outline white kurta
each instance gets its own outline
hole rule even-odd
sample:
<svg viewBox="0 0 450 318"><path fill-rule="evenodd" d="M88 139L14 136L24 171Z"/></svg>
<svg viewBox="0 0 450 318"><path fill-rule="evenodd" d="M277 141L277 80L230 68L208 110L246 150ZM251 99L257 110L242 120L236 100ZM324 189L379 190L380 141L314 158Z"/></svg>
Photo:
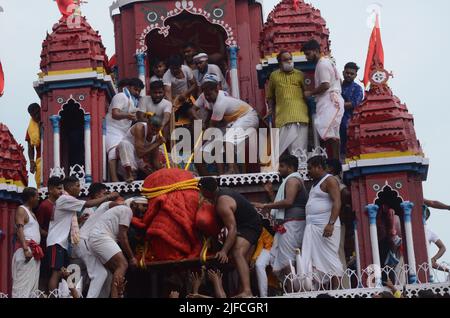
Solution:
<svg viewBox="0 0 450 318"><path fill-rule="evenodd" d="M126 206L118 206L109 210L104 214L100 218L90 234L88 241L88 248L100 261L103 264L107 263L113 256L122 251L116 242L118 238L120 224L129 228L133 214L132 210Z"/></svg>
<svg viewBox="0 0 450 318"><path fill-rule="evenodd" d="M329 83L330 87L326 92L316 97L316 113L314 122L317 130L322 140L335 139L340 139L340 126L344 112L344 100L341 95L341 80L335 65L329 58L322 57L317 64L315 74L315 88L319 87L322 83Z"/></svg>
<svg viewBox="0 0 450 318"><path fill-rule="evenodd" d="M214 148L218 149L223 142L231 143L237 146L244 142L255 134L259 124L259 120L257 112L247 103L243 101L226 95L225 91L219 91L216 102L212 105L208 102L206 100L203 94L197 100L196 104L199 108L203 108L212 111L211 120L219 122L223 121L226 123L226 127L221 129L224 134L222 138L215 139L213 142L209 142L204 145L203 151L211 153Z"/></svg>
<svg viewBox="0 0 450 318"><path fill-rule="evenodd" d="M128 97L125 93L120 93L115 95L111 102L108 112L106 116L106 128L105 145L109 161L117 158L116 154L115 149L120 142L123 138L131 126L132 122L127 119L117 120L112 118L112 109L119 109L123 113L132 113L137 111L137 109L134 105L132 99Z"/></svg>

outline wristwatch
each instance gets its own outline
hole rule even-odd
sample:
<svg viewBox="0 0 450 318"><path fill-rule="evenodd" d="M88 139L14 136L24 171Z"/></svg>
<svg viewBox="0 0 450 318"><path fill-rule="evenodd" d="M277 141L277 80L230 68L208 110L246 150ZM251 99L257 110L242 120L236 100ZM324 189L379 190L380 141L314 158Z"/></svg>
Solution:
<svg viewBox="0 0 450 318"><path fill-rule="evenodd" d="M329 223L327 224L332 225L334 226L336 222L336 221L331 222L333 221L329 221Z"/></svg>

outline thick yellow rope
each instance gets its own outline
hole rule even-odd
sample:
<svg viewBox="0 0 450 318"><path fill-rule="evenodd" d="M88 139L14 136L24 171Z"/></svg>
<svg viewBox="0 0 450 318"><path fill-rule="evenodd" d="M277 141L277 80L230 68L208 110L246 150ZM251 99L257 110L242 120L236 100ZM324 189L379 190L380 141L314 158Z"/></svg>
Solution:
<svg viewBox="0 0 450 318"><path fill-rule="evenodd" d="M199 190L198 187L198 180L194 179L190 179L192 180L188 180L182 181L174 184L148 189L150 188L142 188L141 192L146 198L151 199L158 197L162 195L176 191L191 190Z"/></svg>
<svg viewBox="0 0 450 318"><path fill-rule="evenodd" d="M194 156L199 144L201 143L203 136L203 130L199 137L194 146L194 149L190 157L189 158L188 162L186 164L185 170L188 171L192 162L194 158Z"/></svg>
<svg viewBox="0 0 450 318"><path fill-rule="evenodd" d="M165 143L163 143L164 153L166 162L166 166L169 170L171 168L168 152L168 151L167 147ZM161 132L160 130L159 134L162 138L163 137L162 130Z"/></svg>

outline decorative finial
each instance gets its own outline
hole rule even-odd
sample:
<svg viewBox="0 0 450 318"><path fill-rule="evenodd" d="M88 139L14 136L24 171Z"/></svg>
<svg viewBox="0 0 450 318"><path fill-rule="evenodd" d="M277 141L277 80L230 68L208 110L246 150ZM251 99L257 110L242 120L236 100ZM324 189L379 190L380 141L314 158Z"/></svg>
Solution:
<svg viewBox="0 0 450 318"><path fill-rule="evenodd" d="M89 3L87 1L81 0L73 0L75 5L74 12L73 10L73 15L77 16L81 16L82 15L81 10L81 5Z"/></svg>
<svg viewBox="0 0 450 318"><path fill-rule="evenodd" d="M371 85L386 85L390 77L391 78L392 76L393 79L394 76L392 72L389 72L385 69L381 67L373 70L370 76L370 81Z"/></svg>

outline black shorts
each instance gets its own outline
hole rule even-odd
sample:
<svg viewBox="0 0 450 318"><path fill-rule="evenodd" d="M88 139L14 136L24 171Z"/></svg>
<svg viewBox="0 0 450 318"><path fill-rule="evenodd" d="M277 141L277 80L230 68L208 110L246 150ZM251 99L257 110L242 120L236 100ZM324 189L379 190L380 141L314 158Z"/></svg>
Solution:
<svg viewBox="0 0 450 318"><path fill-rule="evenodd" d="M69 259L67 251L59 245L57 243L56 245L48 246L47 249L47 258L50 269L59 271L63 267L67 267L69 264Z"/></svg>
<svg viewBox="0 0 450 318"><path fill-rule="evenodd" d="M241 237L247 240L252 245L256 245L262 232L262 227L249 226L249 227L242 226L237 229L237 236Z"/></svg>

